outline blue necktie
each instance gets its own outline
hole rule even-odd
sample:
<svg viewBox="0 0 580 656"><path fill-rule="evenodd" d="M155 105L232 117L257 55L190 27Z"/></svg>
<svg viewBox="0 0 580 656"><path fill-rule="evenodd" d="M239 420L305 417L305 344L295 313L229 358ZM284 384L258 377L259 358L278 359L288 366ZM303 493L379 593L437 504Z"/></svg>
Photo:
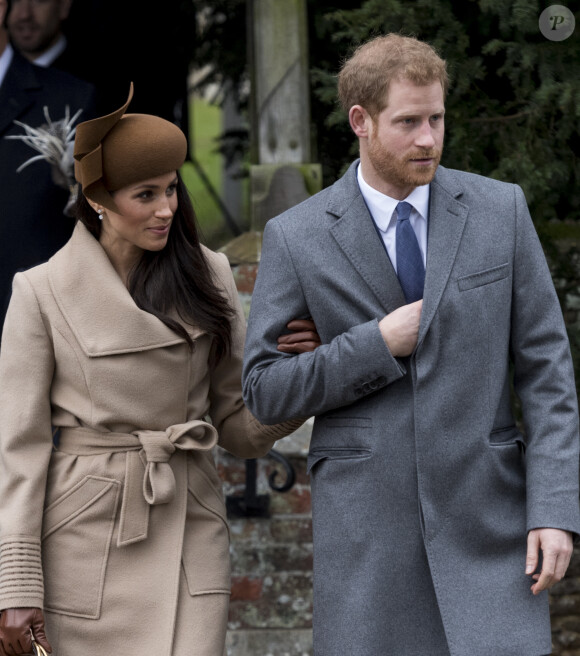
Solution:
<svg viewBox="0 0 580 656"><path fill-rule="evenodd" d="M424 286L425 272L421 251L415 233L409 219L412 206L406 202L399 202L396 208L397 213L396 236L396 252L397 274L407 302L410 303L422 299Z"/></svg>

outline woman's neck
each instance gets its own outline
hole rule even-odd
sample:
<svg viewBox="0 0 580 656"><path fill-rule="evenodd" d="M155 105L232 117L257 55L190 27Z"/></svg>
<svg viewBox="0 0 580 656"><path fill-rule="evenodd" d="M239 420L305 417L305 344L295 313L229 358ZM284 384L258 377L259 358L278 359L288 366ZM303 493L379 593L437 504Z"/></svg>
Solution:
<svg viewBox="0 0 580 656"><path fill-rule="evenodd" d="M114 241L107 239L104 234L99 241L105 251L115 270L127 288L129 275L141 258L143 251L133 244L119 240Z"/></svg>

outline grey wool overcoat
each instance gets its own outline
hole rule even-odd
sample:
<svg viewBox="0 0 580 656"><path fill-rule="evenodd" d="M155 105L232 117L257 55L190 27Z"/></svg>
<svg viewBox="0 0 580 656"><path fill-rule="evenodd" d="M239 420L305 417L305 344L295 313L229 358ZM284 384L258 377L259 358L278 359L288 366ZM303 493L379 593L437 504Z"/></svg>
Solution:
<svg viewBox="0 0 580 656"><path fill-rule="evenodd" d="M303 415L316 415L308 461L312 484L314 547L314 647L316 656L534 656L551 653L547 593L533 596L525 569L527 531L542 526L579 532L577 402L569 345L557 296L520 187L440 167L431 186L425 290L417 347L410 358L393 358L380 335L378 320L405 302L401 287L356 183L356 161L340 181L266 224L260 267L249 319L243 380L245 402L262 421L272 422ZM311 315L324 344L313 352L291 358L276 352L276 338L289 318ZM510 397L511 374L525 419L525 436L517 429Z"/></svg>
<svg viewBox="0 0 580 656"><path fill-rule="evenodd" d="M221 489L211 450L216 442L240 457L254 457L267 451L275 440L300 424L264 427L244 407L241 396L241 369L245 322L226 257L205 250L212 271L235 310L232 353L217 364L212 354L212 338L198 329L190 328L194 349L153 315L138 309L101 247L81 223L77 225L70 241L45 264L16 275L0 351L0 607L44 607L48 637L56 656L138 656L221 656L224 650L229 594L229 535ZM60 430L59 447L53 450L52 427Z"/></svg>

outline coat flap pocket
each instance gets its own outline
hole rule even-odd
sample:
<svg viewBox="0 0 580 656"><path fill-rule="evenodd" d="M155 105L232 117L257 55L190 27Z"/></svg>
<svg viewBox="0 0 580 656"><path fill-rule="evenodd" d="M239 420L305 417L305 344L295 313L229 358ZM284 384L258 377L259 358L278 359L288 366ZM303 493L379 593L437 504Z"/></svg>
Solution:
<svg viewBox="0 0 580 656"><path fill-rule="evenodd" d="M518 443L524 446L525 441L522 435L515 425L507 427L496 429L491 432L489 439L490 445L498 446L514 444Z"/></svg>
<svg viewBox="0 0 580 656"><path fill-rule="evenodd" d="M81 513L96 502L114 487L115 491L114 496L116 497L120 484L117 480L93 476L87 476L45 509L43 524L43 540L61 526Z"/></svg>
<svg viewBox="0 0 580 656"><path fill-rule="evenodd" d="M120 493L121 484L117 480L88 476L46 509L44 520L45 533L42 544L43 566L46 580L45 591L45 610L79 618L98 619L100 615L107 566Z"/></svg>
<svg viewBox="0 0 580 656"><path fill-rule="evenodd" d="M223 502L218 510L212 496L205 491L204 496L197 496L190 486L188 492L186 523L182 552L182 563L190 596L216 593L230 594L229 546L230 542L229 528L225 516L225 509Z"/></svg>
<svg viewBox="0 0 580 656"><path fill-rule="evenodd" d="M465 291L501 280L508 277L510 272L510 263L505 263L505 264L461 277L457 280L460 291Z"/></svg>
<svg viewBox="0 0 580 656"><path fill-rule="evenodd" d="M371 449L340 447L331 447L333 448L315 449L308 454L306 472L308 475L314 466L323 460L365 459L371 456Z"/></svg>

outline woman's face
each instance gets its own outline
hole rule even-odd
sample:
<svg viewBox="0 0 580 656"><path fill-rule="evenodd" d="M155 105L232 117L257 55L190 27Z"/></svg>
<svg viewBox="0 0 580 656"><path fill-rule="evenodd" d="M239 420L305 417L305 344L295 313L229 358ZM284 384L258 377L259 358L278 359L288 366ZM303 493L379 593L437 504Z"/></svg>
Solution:
<svg viewBox="0 0 580 656"><path fill-rule="evenodd" d="M174 171L169 173L128 186L113 193L112 194L119 213L106 209L102 215L102 227L100 241L105 248L110 247L119 252L136 255L142 251L158 251L163 249L167 242L172 221L178 205L177 196L178 174Z"/></svg>

